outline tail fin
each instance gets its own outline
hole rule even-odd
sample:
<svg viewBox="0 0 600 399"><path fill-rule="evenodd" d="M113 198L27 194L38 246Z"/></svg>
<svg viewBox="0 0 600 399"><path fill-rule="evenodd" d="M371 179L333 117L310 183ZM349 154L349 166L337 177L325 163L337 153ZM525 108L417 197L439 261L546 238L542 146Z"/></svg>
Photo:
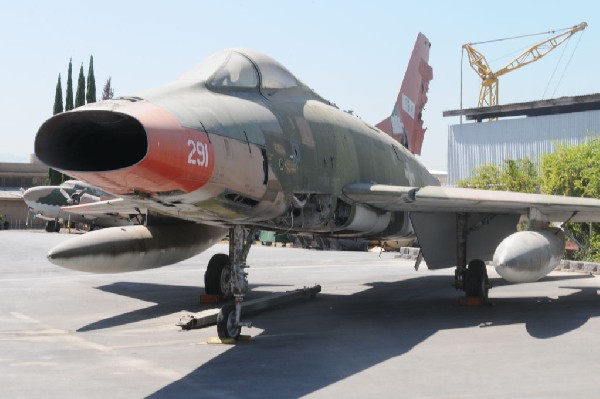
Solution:
<svg viewBox="0 0 600 399"><path fill-rule="evenodd" d="M433 77L432 69L428 62L431 43L423 34L419 33L409 61L396 103L390 116L375 126L388 134L408 148L412 153L420 155L424 136L426 130L423 126L422 111L427 99L429 82Z"/></svg>

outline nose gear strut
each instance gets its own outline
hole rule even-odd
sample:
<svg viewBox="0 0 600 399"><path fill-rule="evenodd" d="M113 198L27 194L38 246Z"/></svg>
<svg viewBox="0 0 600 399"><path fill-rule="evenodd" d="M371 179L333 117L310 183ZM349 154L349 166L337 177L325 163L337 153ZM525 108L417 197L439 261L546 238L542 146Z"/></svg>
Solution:
<svg viewBox="0 0 600 399"><path fill-rule="evenodd" d="M247 256L254 239L256 227L246 229L241 225L236 225L230 228L229 239L229 258L231 270L231 291L235 300L235 305L226 305L221 309L217 318L217 329L219 338L232 338L237 339L240 335L241 331L241 327L252 327L252 322L241 322L241 315L242 303L247 290L247 273L243 270L247 268L246 261Z"/></svg>

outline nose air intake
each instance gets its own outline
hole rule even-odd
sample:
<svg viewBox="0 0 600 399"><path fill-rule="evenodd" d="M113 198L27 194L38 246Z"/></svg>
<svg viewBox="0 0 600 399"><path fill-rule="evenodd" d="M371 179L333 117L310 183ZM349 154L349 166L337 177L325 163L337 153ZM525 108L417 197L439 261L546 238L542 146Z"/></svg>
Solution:
<svg viewBox="0 0 600 399"><path fill-rule="evenodd" d="M119 112L99 110L88 110L71 112L56 115L47 121L40 127L35 140L35 153L42 162L54 168L67 171L98 172L115 170L125 168L139 163L146 155L148 148L148 139L144 128L138 120L131 116Z"/></svg>

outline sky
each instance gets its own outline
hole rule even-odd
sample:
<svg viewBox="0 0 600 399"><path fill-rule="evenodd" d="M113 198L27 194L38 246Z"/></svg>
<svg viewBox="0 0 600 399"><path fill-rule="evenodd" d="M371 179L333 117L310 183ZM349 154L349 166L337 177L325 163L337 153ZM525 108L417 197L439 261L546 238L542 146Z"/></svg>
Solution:
<svg viewBox="0 0 600 399"><path fill-rule="evenodd" d="M476 107L480 80L461 55L462 44L568 28L586 20L588 28L540 60L500 78L500 104L600 92L597 70L600 63L600 6L588 1L507 1L488 3L455 0L451 2L357 1L266 1L262 0L176 1L121 1L79 2L55 0L51 1L4 1L0 3L0 74L3 93L0 99L0 162L29 162L37 129L52 114L57 78L60 73L65 90L69 58L73 60L73 79L76 84L80 65L87 72L90 55L94 56L94 68L98 97L107 78L111 77L115 96L131 95L168 83L212 54L226 48L239 47L252 48L268 54L286 66L292 73L322 96L345 110L350 110L367 122L376 124L391 113L417 34L423 32L432 43L430 61L434 75L423 117L427 130L420 159L430 170L447 170L448 125L460 123L459 117L442 117L443 111L460 108L462 92L463 108ZM543 40L545 35L476 46L486 57L494 70L499 69L529 46Z"/></svg>

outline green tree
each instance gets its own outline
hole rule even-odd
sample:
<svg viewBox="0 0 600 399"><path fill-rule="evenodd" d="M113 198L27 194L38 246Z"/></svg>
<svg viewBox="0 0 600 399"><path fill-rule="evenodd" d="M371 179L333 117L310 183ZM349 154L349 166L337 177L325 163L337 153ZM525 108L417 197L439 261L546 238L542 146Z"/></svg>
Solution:
<svg viewBox="0 0 600 399"><path fill-rule="evenodd" d="M509 191L532 193L539 192L541 184L537 167L528 157L516 160L505 160L505 167L501 177L501 182L505 189Z"/></svg>
<svg viewBox="0 0 600 399"><path fill-rule="evenodd" d="M587 137L583 144L575 145L557 145L555 152L543 156L541 161L542 191L548 194L562 195L578 197L600 198L600 136ZM582 251L567 255L574 259L592 261L600 261L600 227L598 223L575 223L569 222L564 225L565 231L583 245Z"/></svg>
<svg viewBox="0 0 600 399"><path fill-rule="evenodd" d="M458 181L457 186L461 187L478 189L499 190L505 190L501 185L501 180L500 176L502 172L501 168L494 164L486 164L475 168L473 171L473 176L470 178Z"/></svg>
<svg viewBox="0 0 600 399"><path fill-rule="evenodd" d="M91 54L89 64L87 81L86 96L86 103L92 103L96 102L96 88L94 72L93 65L93 57Z"/></svg>
<svg viewBox="0 0 600 399"><path fill-rule="evenodd" d="M67 81L65 110L66 111L72 110L74 108L73 101L73 94L72 73L72 59L70 59L69 63L68 72L68 76Z"/></svg>
<svg viewBox="0 0 600 399"><path fill-rule="evenodd" d="M80 67L80 71L79 74L77 87L75 99L75 107L79 107L85 105L85 79L83 69L83 62Z"/></svg>
<svg viewBox="0 0 600 399"><path fill-rule="evenodd" d="M600 136L588 137L581 145L556 145L556 149L554 153L543 155L541 164L543 182L542 189L544 193L579 197L600 198Z"/></svg>
<svg viewBox="0 0 600 399"><path fill-rule="evenodd" d="M540 181L536 166L529 158L515 160L505 160L503 168L497 165L491 164L482 165L474 169L472 177L461 181L457 182L457 186L462 187L502 191L511 191L532 193L539 192Z"/></svg>
<svg viewBox="0 0 600 399"><path fill-rule="evenodd" d="M114 95L114 93L113 89L111 85L111 77L109 77L106 82L103 89L102 96L102 100L112 99Z"/></svg>
<svg viewBox="0 0 600 399"><path fill-rule="evenodd" d="M60 184L66 180L65 175L56 170L52 168L49 168L49 176L48 174L49 185L54 186L60 185Z"/></svg>
<svg viewBox="0 0 600 399"><path fill-rule="evenodd" d="M54 115L63 112L64 109L63 105L62 88L61 79L61 75L59 74L57 83L56 88L54 105L53 112Z"/></svg>

